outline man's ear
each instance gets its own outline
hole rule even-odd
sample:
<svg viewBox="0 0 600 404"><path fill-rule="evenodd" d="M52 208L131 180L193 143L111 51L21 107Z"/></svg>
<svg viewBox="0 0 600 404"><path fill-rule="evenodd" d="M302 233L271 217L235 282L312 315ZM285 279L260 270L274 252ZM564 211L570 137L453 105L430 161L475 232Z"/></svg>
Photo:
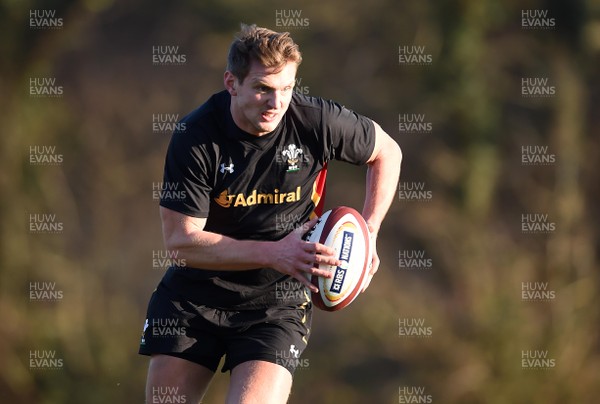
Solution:
<svg viewBox="0 0 600 404"><path fill-rule="evenodd" d="M224 85L227 90L230 94L232 96L237 96L237 87L239 84L236 77L229 71L224 72Z"/></svg>

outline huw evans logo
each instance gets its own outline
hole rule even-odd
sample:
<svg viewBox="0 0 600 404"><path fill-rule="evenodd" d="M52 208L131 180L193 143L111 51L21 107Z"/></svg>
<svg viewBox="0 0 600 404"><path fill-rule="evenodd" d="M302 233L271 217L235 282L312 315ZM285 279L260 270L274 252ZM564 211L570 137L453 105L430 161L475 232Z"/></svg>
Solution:
<svg viewBox="0 0 600 404"><path fill-rule="evenodd" d="M29 27L32 29L59 29L63 28L63 18L56 16L57 12L56 10L36 9L29 9Z"/></svg>
<svg viewBox="0 0 600 404"><path fill-rule="evenodd" d="M62 97L64 93L62 85L58 85L55 77L29 77L29 96L33 98L57 98Z"/></svg>
<svg viewBox="0 0 600 404"><path fill-rule="evenodd" d="M398 186L399 196L400 201L409 201L426 202L431 201L433 195L431 190L427 190L425 182L411 182L400 182Z"/></svg>
<svg viewBox="0 0 600 404"><path fill-rule="evenodd" d="M548 282L522 282L521 287L521 297L523 301L549 301L554 300L556 296L556 291L548 289Z"/></svg>
<svg viewBox="0 0 600 404"><path fill-rule="evenodd" d="M185 201L187 198L187 191L184 189L180 189L180 182L153 182L152 189L152 195L154 200L173 201Z"/></svg>
<svg viewBox="0 0 600 404"><path fill-rule="evenodd" d="M521 161L522 165L553 165L556 161L556 155L553 153L549 153L548 146L532 145L528 145L526 146L521 146Z"/></svg>
<svg viewBox="0 0 600 404"><path fill-rule="evenodd" d="M548 350L522 350L521 355L521 365L522 369L539 370L549 370L555 368L556 364L556 360L553 358L549 358Z"/></svg>
<svg viewBox="0 0 600 404"><path fill-rule="evenodd" d="M150 403L155 404L160 404L164 403L173 404L188 404L187 395L179 393L179 386L152 386L152 398Z"/></svg>
<svg viewBox="0 0 600 404"><path fill-rule="evenodd" d="M549 84L549 78L545 77L539 77L525 78L525 77L521 79L521 95L524 97L552 97L556 95L556 86Z"/></svg>
<svg viewBox="0 0 600 404"><path fill-rule="evenodd" d="M421 386L399 386L399 403L404 404L423 403L428 404L433 402L432 395L429 394L425 394L425 387Z"/></svg>
<svg viewBox="0 0 600 404"><path fill-rule="evenodd" d="M432 55L425 53L425 46L405 45L400 45L398 49L399 57L399 64L408 66L425 65L432 65Z"/></svg>
<svg viewBox="0 0 600 404"><path fill-rule="evenodd" d="M299 94L304 95L309 95L310 90L308 86L302 85L302 78L298 78L298 76L295 80L295 82L294 91Z"/></svg>
<svg viewBox="0 0 600 404"><path fill-rule="evenodd" d="M540 10L534 9L532 10L521 10L521 27L524 29L554 29L556 26L556 21L554 17L549 17L549 10Z"/></svg>
<svg viewBox="0 0 600 404"><path fill-rule="evenodd" d="M63 154L57 153L57 147L54 145L33 145L29 147L29 161L31 165L58 165L63 163Z"/></svg>
<svg viewBox="0 0 600 404"><path fill-rule="evenodd" d="M152 129L154 133L171 133L175 131L179 131L182 132L186 130L186 122L179 122L179 114L156 113L152 115Z"/></svg>
<svg viewBox="0 0 600 404"><path fill-rule="evenodd" d="M179 251L167 250L152 250L152 267L156 269L166 269L173 266L180 267L186 267L187 263L185 258L179 258Z"/></svg>
<svg viewBox="0 0 600 404"><path fill-rule="evenodd" d="M29 233L48 234L52 234L61 233L64 229L63 223L57 220L57 214L33 213L29 215Z"/></svg>
<svg viewBox="0 0 600 404"><path fill-rule="evenodd" d="M56 282L29 282L29 297L30 301L42 301L47 302L58 301L63 299L63 291L56 288Z"/></svg>
<svg viewBox="0 0 600 404"><path fill-rule="evenodd" d="M171 45L157 45L152 47L152 61L153 65L184 65L187 61L187 55L180 52L179 46Z"/></svg>
<svg viewBox="0 0 600 404"><path fill-rule="evenodd" d="M289 350L277 350L275 354L276 358L276 364L285 367L291 367L297 369L308 369L310 365L308 358L300 359L300 349L293 344L291 344Z"/></svg>
<svg viewBox="0 0 600 404"><path fill-rule="evenodd" d="M399 318L399 336L404 337L432 337L432 326L425 326L425 318Z"/></svg>
<svg viewBox="0 0 600 404"><path fill-rule="evenodd" d="M276 299L281 302L290 301L296 301L309 300L309 298L306 287L298 281L284 281L276 283Z"/></svg>
<svg viewBox="0 0 600 404"><path fill-rule="evenodd" d="M425 256L425 250L399 250L399 269L418 270L432 269L432 259Z"/></svg>
<svg viewBox="0 0 600 404"><path fill-rule="evenodd" d="M310 23L309 18L302 16L302 10L294 9L288 10L280 9L275 11L275 25L280 28L291 29L305 29L309 27Z"/></svg>
<svg viewBox="0 0 600 404"><path fill-rule="evenodd" d="M29 350L29 368L32 370L61 370L64 365L63 359L57 357L57 354L55 350Z"/></svg>
<svg viewBox="0 0 600 404"><path fill-rule="evenodd" d="M182 324L180 320L176 318L154 318L148 323L151 328L151 335L155 337L163 337L186 336L186 327Z"/></svg>
<svg viewBox="0 0 600 404"><path fill-rule="evenodd" d="M278 232L283 232L288 233L294 230L303 226L302 219L302 215L298 214L287 214L275 214L275 230Z"/></svg>
<svg viewBox="0 0 600 404"><path fill-rule="evenodd" d="M399 132L406 134L423 134L432 132L432 122L425 122L425 114L399 114L398 123L399 121Z"/></svg>
<svg viewBox="0 0 600 404"><path fill-rule="evenodd" d="M536 234L551 233L556 230L556 223L549 221L549 214L521 214L521 229L522 233L527 234Z"/></svg>

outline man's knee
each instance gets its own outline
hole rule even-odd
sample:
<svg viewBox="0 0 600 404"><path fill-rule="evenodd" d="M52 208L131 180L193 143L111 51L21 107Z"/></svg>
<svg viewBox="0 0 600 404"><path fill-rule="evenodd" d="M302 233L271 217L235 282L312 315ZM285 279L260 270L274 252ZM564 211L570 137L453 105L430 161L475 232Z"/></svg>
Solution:
<svg viewBox="0 0 600 404"><path fill-rule="evenodd" d="M146 404L158 402L174 402L199 403L204 395L206 391L214 373L207 368L198 364L179 358L166 355L153 355L150 360L146 388Z"/></svg>
<svg viewBox="0 0 600 404"><path fill-rule="evenodd" d="M249 361L241 364L232 369L231 376L231 381L226 402L228 404L239 403L248 404L252 403L269 404L282 404L287 402L291 390L292 382L292 375L288 370L281 366L273 363L262 361Z"/></svg>

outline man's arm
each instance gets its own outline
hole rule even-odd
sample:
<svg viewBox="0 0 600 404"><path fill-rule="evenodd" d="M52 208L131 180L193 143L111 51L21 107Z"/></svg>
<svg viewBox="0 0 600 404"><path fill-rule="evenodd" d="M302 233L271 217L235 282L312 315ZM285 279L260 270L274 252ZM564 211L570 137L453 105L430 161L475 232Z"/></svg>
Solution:
<svg viewBox="0 0 600 404"><path fill-rule="evenodd" d="M382 222L394 198L398 184L402 157L402 153L399 145L374 121L376 138L373 152L367 163L366 196L362 214L368 224L374 248L373 249L372 265L369 278L363 291L368 287L372 277L378 269L380 261L376 249L376 239Z"/></svg>
<svg viewBox="0 0 600 404"><path fill-rule="evenodd" d="M310 274L318 276L331 277L329 272L318 268L319 263L339 266L340 262L333 256L336 251L318 243L310 243L302 240L302 235L316 223L316 218L292 232L279 241L264 241L238 240L215 233L203 230L207 219L188 216L166 208L160 207L164 241L167 250L176 251L178 259L184 259L188 267L215 270L246 270L264 267L269 267L293 277L316 292L316 288L308 280L305 275Z"/></svg>

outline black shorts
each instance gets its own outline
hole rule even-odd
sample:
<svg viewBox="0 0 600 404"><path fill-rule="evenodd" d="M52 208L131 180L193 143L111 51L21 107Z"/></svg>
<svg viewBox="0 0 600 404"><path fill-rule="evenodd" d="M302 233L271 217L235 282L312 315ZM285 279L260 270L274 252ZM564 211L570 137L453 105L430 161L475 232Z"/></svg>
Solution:
<svg viewBox="0 0 600 404"><path fill-rule="evenodd" d="M160 283L150 300L139 350L141 355L164 354L185 359L201 365L215 372L222 357L226 356L222 371L225 372L244 362L252 360L261 360L281 365L293 374L296 368L304 366L307 361L299 358L307 345L310 332L312 308L309 302L300 307L273 307L259 310L227 311L196 304L179 298Z"/></svg>

